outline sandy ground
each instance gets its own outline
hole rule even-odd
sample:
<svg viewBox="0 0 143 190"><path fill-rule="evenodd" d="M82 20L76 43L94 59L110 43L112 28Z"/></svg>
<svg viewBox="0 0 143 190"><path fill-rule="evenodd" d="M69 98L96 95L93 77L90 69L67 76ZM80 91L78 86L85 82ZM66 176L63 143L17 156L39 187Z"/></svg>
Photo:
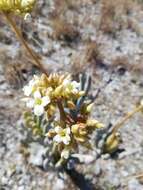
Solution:
<svg viewBox="0 0 143 190"><path fill-rule="evenodd" d="M132 110L135 106L143 97L143 65L142 61L143 55L143 24L142 20L143 12L143 6L142 2L135 3L131 1L118 0L115 2L111 0L107 3L103 0L93 1L80 0L66 1L53 1L47 0L47 2L42 1L38 1L38 5L32 16L32 21L22 21L22 19L16 18L18 26L21 27L24 36L36 53L42 63L49 72L66 71L75 74L84 72L92 76L92 89L90 93L94 97L100 88L100 92L96 98L93 112L93 116L107 125L114 124L122 118L127 112ZM65 176L65 181L58 178L57 173L52 171L45 172L35 165L41 160L35 160L31 162L29 158L29 151L33 153L37 146L42 153L42 148L35 144L31 144L28 151L22 147L21 142L26 135L21 128L21 116L24 109L20 99L23 97L22 88L35 72L39 72L32 64L32 62L27 54L15 37L15 36L4 18L1 14L0 25L0 190L49 190L78 189L72 182L68 176ZM135 176L143 173L143 132L142 128L143 118L142 114L138 114L120 129L122 141L121 147L125 150L115 158L105 155L99 159L94 163L81 166L80 171L92 182L94 189L103 190L143 190L143 181L142 177L136 178ZM41 154L36 152L35 154Z"/></svg>

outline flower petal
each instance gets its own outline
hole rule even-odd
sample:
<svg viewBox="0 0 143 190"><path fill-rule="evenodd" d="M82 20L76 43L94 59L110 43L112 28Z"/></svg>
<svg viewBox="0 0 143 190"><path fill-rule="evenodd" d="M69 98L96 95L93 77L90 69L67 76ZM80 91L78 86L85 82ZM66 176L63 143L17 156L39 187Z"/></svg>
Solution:
<svg viewBox="0 0 143 190"><path fill-rule="evenodd" d="M79 83L75 81L74 81L70 83L72 84L71 85L75 88L79 88L80 87L80 83Z"/></svg>
<svg viewBox="0 0 143 190"><path fill-rule="evenodd" d="M34 107L34 103L35 103L34 99L30 98L29 99L26 104L27 107L32 108Z"/></svg>
<svg viewBox="0 0 143 190"><path fill-rule="evenodd" d="M69 127L67 128L66 129L66 134L70 134L71 132Z"/></svg>
<svg viewBox="0 0 143 190"><path fill-rule="evenodd" d="M66 135L65 137L69 142L71 139L72 138L68 135Z"/></svg>
<svg viewBox="0 0 143 190"><path fill-rule="evenodd" d="M49 104L50 102L50 98L48 96L44 96L42 99L42 106L45 106Z"/></svg>
<svg viewBox="0 0 143 190"><path fill-rule="evenodd" d="M32 92L32 88L29 86L25 86L23 89L25 97L26 96L30 96Z"/></svg>
<svg viewBox="0 0 143 190"><path fill-rule="evenodd" d="M34 114L38 116L41 116L44 112L44 107L40 105L36 105L34 108Z"/></svg>
<svg viewBox="0 0 143 190"><path fill-rule="evenodd" d="M53 141L58 142L58 143L62 142L62 139L60 135L56 135L53 139Z"/></svg>
<svg viewBox="0 0 143 190"><path fill-rule="evenodd" d="M41 98L41 93L39 91L35 91L34 94L34 98L36 99L37 98Z"/></svg>
<svg viewBox="0 0 143 190"><path fill-rule="evenodd" d="M66 137L61 137L64 144L67 145L69 144L70 139Z"/></svg>
<svg viewBox="0 0 143 190"><path fill-rule="evenodd" d="M35 80L33 79L29 81L29 86L33 87L35 84Z"/></svg>

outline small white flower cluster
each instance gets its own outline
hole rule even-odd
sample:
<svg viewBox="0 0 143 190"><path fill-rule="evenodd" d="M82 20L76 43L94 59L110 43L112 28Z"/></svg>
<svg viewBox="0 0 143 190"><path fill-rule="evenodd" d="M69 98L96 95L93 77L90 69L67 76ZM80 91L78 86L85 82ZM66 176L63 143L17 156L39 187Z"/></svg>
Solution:
<svg viewBox="0 0 143 190"><path fill-rule="evenodd" d="M69 109L73 109L76 107L75 102L77 100L82 96L86 93L85 92L80 90L80 83L77 82L73 80L69 74L62 75L58 74L52 74L48 76L44 74L40 75L42 76L34 76L32 80L28 83L28 85L23 88L24 94L26 97L23 99L26 103L27 107L32 109L32 110L36 116L41 116L45 113L47 119L51 119L54 118L54 120L52 124L52 128L50 128L48 132L48 133L44 135L47 136L52 139L53 142L56 146L62 159L68 159L71 152L72 151L73 141L74 136L73 135L72 128L67 118L66 111L64 110ZM61 112L63 112L65 116L66 117L61 118ZM74 139L74 144L76 144L76 139ZM60 121L63 119L65 121ZM59 115L58 113L59 110ZM57 115L57 120L56 118Z"/></svg>
<svg viewBox="0 0 143 190"><path fill-rule="evenodd" d="M56 134L53 139L55 142L59 143L63 142L66 146L67 145L69 144L71 140L70 135L71 132L69 127L68 127L64 129L59 126L55 127L55 130Z"/></svg>
<svg viewBox="0 0 143 190"><path fill-rule="evenodd" d="M36 84L37 86L39 82L39 78L36 76L33 77L35 78L31 80L28 85L23 88L24 94L27 97L23 99L25 101L28 108L33 108L34 112L35 115L40 116L43 114L45 109L43 108L46 106L50 103L50 99L49 96L42 96L40 91L36 89Z"/></svg>
<svg viewBox="0 0 143 190"><path fill-rule="evenodd" d="M78 82L74 81L72 81L70 75L68 75L64 77L60 80L60 75L55 75L53 74L48 77L44 75L43 75L40 77L34 75L34 77L28 84L28 85L23 88L24 94L27 97L23 99L25 101L28 108L32 108L34 110L34 114L38 116L42 116L40 115L44 114L45 109L50 103L52 106L53 99L55 100L61 98L67 98L71 97L72 99L72 95L77 94L80 92L79 89L80 85ZM59 76L59 80L58 78ZM55 81L55 85L54 83Z"/></svg>
<svg viewBox="0 0 143 190"><path fill-rule="evenodd" d="M65 93L71 93L71 91L74 95L75 94L79 92L80 85L81 84L75 81L71 81L70 79L66 78L61 85L61 86L65 91Z"/></svg>
<svg viewBox="0 0 143 190"><path fill-rule="evenodd" d="M55 127L55 130L56 134L53 139L53 141L55 141L57 143L62 143L66 146L68 146L70 144L71 140L71 135L70 137L71 133L70 128L68 127L64 129L59 126ZM61 153L61 157L65 159L68 159L69 158L69 154L70 152L69 148L64 148Z"/></svg>

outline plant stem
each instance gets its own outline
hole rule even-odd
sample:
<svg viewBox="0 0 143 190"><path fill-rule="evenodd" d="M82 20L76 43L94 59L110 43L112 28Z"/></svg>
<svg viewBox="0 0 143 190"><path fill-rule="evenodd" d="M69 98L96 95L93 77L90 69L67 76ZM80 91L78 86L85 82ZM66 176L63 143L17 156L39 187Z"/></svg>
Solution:
<svg viewBox="0 0 143 190"><path fill-rule="evenodd" d="M113 133L116 133L119 128L123 126L124 123L132 117L133 117L133 115L137 113L143 109L143 106L141 105L136 108L131 112L130 112L120 121L113 127Z"/></svg>
<svg viewBox="0 0 143 190"><path fill-rule="evenodd" d="M60 118L62 126L66 127L65 126L66 115L62 104L61 101L57 101L57 103L59 110L60 114Z"/></svg>
<svg viewBox="0 0 143 190"><path fill-rule="evenodd" d="M17 37L22 44L25 48L29 54L30 56L34 61L34 65L36 65L41 71L47 75L48 75L47 72L38 59L35 55L34 53L27 43L24 39L20 31L16 25L16 24L11 17L11 15L9 13L5 12L3 12L4 15L6 19L14 31Z"/></svg>
<svg viewBox="0 0 143 190"><path fill-rule="evenodd" d="M127 181L128 181L133 178L139 179L137 178L143 178L143 173L139 173L141 174L134 175L128 178L127 177Z"/></svg>

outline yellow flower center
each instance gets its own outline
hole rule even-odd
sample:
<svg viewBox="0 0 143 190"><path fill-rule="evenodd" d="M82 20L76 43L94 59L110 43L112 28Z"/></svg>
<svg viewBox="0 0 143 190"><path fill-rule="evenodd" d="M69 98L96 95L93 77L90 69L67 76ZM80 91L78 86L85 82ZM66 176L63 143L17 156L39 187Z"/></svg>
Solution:
<svg viewBox="0 0 143 190"><path fill-rule="evenodd" d="M35 101L35 104L40 105L42 104L42 100L39 98L38 97Z"/></svg>

